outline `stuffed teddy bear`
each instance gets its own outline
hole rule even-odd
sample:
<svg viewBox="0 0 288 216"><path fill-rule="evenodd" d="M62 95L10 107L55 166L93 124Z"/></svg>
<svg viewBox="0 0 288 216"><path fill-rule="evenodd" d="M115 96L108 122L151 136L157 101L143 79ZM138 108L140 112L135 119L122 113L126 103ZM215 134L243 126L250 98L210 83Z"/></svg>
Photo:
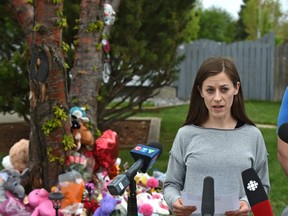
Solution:
<svg viewBox="0 0 288 216"><path fill-rule="evenodd" d="M27 198L28 202L34 209L33 214L32 212L31 216L55 216L55 210L53 207L52 201L49 198L49 193L43 188L39 189L35 189L33 190L29 193Z"/></svg>
<svg viewBox="0 0 288 216"><path fill-rule="evenodd" d="M70 129L73 136L76 147L69 152L66 161L67 171L74 170L78 171L82 176L85 181L92 181L92 175L95 164L95 159L93 154L94 142L94 137L92 133L85 124L85 123L89 122L89 118L86 115L85 108L75 106L70 109L71 123Z"/></svg>
<svg viewBox="0 0 288 216"><path fill-rule="evenodd" d="M100 200L100 205L96 210L93 215L94 216L109 216L114 210L116 206L117 202L117 201L114 197L107 193L103 192L103 197L101 201Z"/></svg>
<svg viewBox="0 0 288 216"><path fill-rule="evenodd" d="M71 108L69 112L71 117L71 132L74 138L76 146L76 152L80 149L82 145L86 146L88 149L89 147L92 149L94 145L94 138L92 132L87 128L88 127L84 124L89 122L90 121L88 117L86 115L85 109L86 108L82 107L75 106Z"/></svg>
<svg viewBox="0 0 288 216"><path fill-rule="evenodd" d="M9 155L5 156L2 161L2 164L5 169L11 169L9 170L15 169L19 171L20 172L24 172L22 171L29 167L29 140L23 139L21 139L21 140L17 142L11 147L9 151Z"/></svg>

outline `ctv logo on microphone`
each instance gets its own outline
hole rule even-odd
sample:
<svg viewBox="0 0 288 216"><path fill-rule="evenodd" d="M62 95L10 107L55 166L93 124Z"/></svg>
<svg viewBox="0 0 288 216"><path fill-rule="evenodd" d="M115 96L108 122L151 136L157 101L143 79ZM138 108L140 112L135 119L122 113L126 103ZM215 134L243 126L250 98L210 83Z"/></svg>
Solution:
<svg viewBox="0 0 288 216"><path fill-rule="evenodd" d="M143 153L148 154L146 153L150 154L154 153L156 150L148 147L140 146L139 145L134 148L135 151L139 151Z"/></svg>

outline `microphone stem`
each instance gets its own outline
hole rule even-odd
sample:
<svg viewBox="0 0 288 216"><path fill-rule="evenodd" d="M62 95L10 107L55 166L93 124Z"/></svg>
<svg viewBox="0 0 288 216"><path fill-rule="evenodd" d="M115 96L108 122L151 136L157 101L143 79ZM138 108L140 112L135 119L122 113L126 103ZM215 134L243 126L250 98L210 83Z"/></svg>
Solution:
<svg viewBox="0 0 288 216"><path fill-rule="evenodd" d="M138 214L137 202L136 191L136 182L137 181L134 180L130 181L129 190L130 190L128 200L128 205L127 210L128 208L127 215L130 216L137 216Z"/></svg>
<svg viewBox="0 0 288 216"><path fill-rule="evenodd" d="M136 176L138 170L141 169L144 164L144 162L143 158L141 158L137 160L125 173L125 174L128 178L130 181L131 182L133 181L135 176Z"/></svg>

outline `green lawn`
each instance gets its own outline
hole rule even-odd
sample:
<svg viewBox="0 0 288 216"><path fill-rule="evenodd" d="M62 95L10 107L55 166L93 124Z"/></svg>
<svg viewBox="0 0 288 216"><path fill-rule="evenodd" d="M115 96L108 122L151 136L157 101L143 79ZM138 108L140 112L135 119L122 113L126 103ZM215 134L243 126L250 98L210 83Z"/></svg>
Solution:
<svg viewBox="0 0 288 216"><path fill-rule="evenodd" d="M275 216L281 215L283 208L287 205L288 197L287 188L288 190L288 177L285 176L281 168L277 159L277 142L276 129L261 129L266 143L269 156L269 167L271 186L271 191L269 196ZM161 128L160 141L164 147L162 155L157 161L153 168L158 169L164 173L167 167L168 154L177 131L185 119L188 109L188 105L181 105L170 108L167 108L156 111L145 111L137 116L150 117L158 117L162 119L161 124ZM276 125L278 112L280 107L280 102L245 101L245 105L248 115L255 123L268 124L272 124ZM125 162L123 158L127 159L128 163L132 165L133 161L129 154L130 150L121 150L120 155L123 164Z"/></svg>

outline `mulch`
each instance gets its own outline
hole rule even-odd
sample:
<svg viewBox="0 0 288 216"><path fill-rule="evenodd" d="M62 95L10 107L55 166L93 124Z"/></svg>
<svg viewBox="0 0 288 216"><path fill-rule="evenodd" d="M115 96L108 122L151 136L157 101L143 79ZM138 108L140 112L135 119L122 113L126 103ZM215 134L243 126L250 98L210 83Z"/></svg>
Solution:
<svg viewBox="0 0 288 216"><path fill-rule="evenodd" d="M1 153L9 153L9 149L17 142L21 139L29 139L30 128L28 123L22 122L14 122L12 123L4 123L0 124L0 149Z"/></svg>
<svg viewBox="0 0 288 216"><path fill-rule="evenodd" d="M119 148L131 148L138 144L143 144L147 143L148 136L150 124L150 120L127 120L121 121L115 123L111 125L110 129L116 132L118 136L118 142ZM17 142L21 139L29 139L30 129L29 124L25 122L15 122L11 123L4 123L0 124L0 152L8 154L11 147Z"/></svg>

